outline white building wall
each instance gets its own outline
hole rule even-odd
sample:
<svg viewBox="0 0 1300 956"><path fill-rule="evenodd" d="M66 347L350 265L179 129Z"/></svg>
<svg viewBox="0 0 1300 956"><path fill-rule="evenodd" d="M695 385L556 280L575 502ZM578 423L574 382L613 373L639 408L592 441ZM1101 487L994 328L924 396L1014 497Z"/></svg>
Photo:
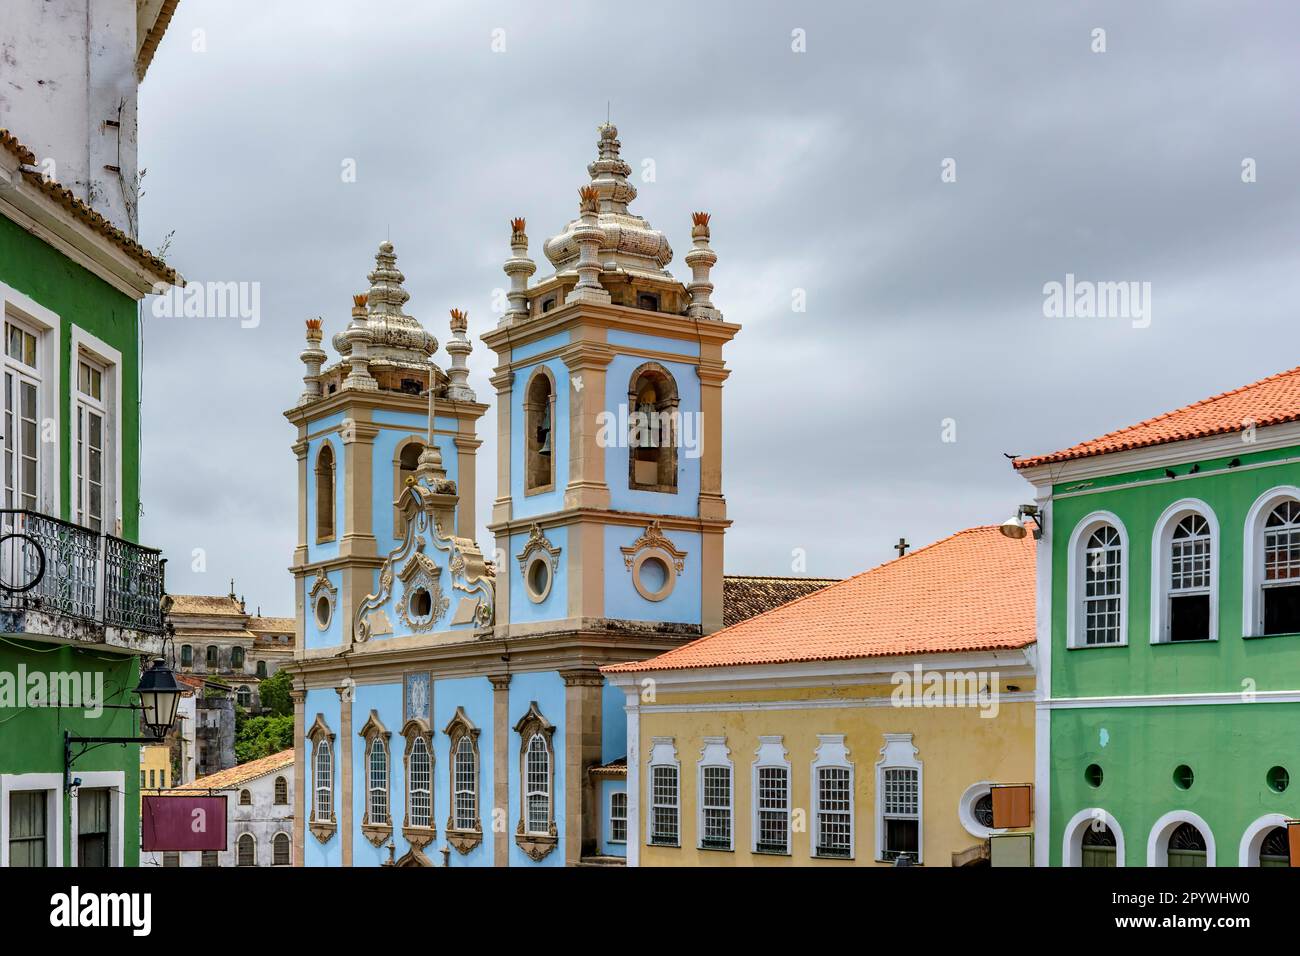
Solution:
<svg viewBox="0 0 1300 956"><path fill-rule="evenodd" d="M293 764L248 782L241 787L222 792L227 796L227 849L219 853L219 867L234 867L237 863L237 850L239 837L246 833L252 834L256 841L255 860L258 867L271 867L273 859L273 839L276 833L283 832L292 840L294 795ZM281 805L274 804L274 786L277 776L285 779L288 791L288 803ZM141 867L163 866L163 854L159 852L141 853ZM200 867L202 854L198 852L186 852L181 854L181 867ZM250 790L253 802L251 806L241 806L238 801L242 789ZM292 842L289 857L292 861Z"/></svg>
<svg viewBox="0 0 1300 956"><path fill-rule="evenodd" d="M50 175L125 232L136 235L133 207L137 185L137 0L3 0L0 4L0 126L8 129L36 154L39 165L51 160ZM107 166L121 166L120 176ZM121 122L116 128L106 121Z"/></svg>

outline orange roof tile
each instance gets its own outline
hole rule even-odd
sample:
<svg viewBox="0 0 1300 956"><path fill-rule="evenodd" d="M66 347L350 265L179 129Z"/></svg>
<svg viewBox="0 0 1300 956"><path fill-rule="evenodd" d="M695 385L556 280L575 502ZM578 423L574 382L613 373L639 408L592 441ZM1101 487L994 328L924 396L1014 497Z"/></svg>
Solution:
<svg viewBox="0 0 1300 956"><path fill-rule="evenodd" d="M1259 427L1300 420L1300 368L1295 368L1175 410L1054 453L1016 459L1012 467L1019 469L1185 440L1241 431L1250 422Z"/></svg>
<svg viewBox="0 0 1300 956"><path fill-rule="evenodd" d="M295 751L291 748L283 751L198 778L189 783L174 789L170 792L226 789L239 786L256 778L292 765L294 761Z"/></svg>
<svg viewBox="0 0 1300 956"><path fill-rule="evenodd" d="M1003 536L996 525L965 530L907 555L648 660L608 666L602 672L619 673L937 653L1021 648L1035 641L1035 542L1031 535L1017 541Z"/></svg>
<svg viewBox="0 0 1300 956"><path fill-rule="evenodd" d="M23 170L22 175L25 181L42 191L46 196L89 228L107 239L133 259L138 264L156 276L173 285L183 285L183 281L176 271L163 260L149 251L60 184L32 171ZM35 165L37 161L35 154L6 129L0 127L0 145L16 157L24 165Z"/></svg>

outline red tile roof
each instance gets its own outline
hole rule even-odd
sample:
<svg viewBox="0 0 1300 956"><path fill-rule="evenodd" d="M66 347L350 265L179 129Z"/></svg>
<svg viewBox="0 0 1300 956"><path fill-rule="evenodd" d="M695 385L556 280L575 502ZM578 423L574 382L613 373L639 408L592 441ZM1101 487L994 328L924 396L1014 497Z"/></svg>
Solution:
<svg viewBox="0 0 1300 956"><path fill-rule="evenodd" d="M785 576L724 575L724 627L733 625L835 583L841 579Z"/></svg>
<svg viewBox="0 0 1300 956"><path fill-rule="evenodd" d="M1250 423L1261 427L1300 420L1300 368L1295 368L1195 403L1054 453L1016 459L1012 467L1020 469L1191 439L1242 431Z"/></svg>
<svg viewBox="0 0 1300 956"><path fill-rule="evenodd" d="M172 789L172 793L185 791L229 789L250 781L256 778L292 765L294 761L295 751L291 748L283 751L198 778L188 784Z"/></svg>
<svg viewBox="0 0 1300 956"><path fill-rule="evenodd" d="M969 529L649 660L603 667L607 674L756 664L840 660L886 656L1021 648L1035 641L1035 542L1031 535L1019 540L1003 537L996 525Z"/></svg>

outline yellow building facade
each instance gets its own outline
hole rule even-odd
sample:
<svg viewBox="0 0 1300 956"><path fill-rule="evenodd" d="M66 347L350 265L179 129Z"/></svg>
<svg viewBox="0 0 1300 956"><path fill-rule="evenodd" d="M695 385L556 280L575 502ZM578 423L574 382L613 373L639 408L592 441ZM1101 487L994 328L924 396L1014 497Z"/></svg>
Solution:
<svg viewBox="0 0 1300 956"><path fill-rule="evenodd" d="M1010 541L994 529L978 527L650 660L604 668L607 677L627 694L629 760L626 811L629 864L647 866L726 866L977 865L995 862L1028 862L1033 820L993 817L994 790L1022 793L1025 808L1034 774L1035 683L1033 541Z"/></svg>

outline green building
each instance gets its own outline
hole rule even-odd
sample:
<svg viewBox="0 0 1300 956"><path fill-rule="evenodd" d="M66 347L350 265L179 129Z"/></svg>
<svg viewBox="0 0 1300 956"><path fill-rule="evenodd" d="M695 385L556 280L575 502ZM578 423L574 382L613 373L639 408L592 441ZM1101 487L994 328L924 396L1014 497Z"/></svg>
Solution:
<svg viewBox="0 0 1300 956"><path fill-rule="evenodd" d="M180 281L173 271L69 191L42 175L36 155L8 131L0 129L0 302L3 306L3 379L0 383L0 770L0 865L136 865L139 851L139 747L105 744L78 756L65 786L65 732L76 737L138 737L140 732L132 706L143 657L162 654L163 567L159 552L137 544L139 505L139 301L157 285Z"/></svg>
<svg viewBox="0 0 1300 956"><path fill-rule="evenodd" d="M1052 454L1018 459L1013 465L1033 486L1042 521L1037 590L1040 667L1036 744L1037 865L1289 866L1287 821L1300 816L1300 782L1290 785L1300 766L1300 705L1300 369L1295 369Z"/></svg>

